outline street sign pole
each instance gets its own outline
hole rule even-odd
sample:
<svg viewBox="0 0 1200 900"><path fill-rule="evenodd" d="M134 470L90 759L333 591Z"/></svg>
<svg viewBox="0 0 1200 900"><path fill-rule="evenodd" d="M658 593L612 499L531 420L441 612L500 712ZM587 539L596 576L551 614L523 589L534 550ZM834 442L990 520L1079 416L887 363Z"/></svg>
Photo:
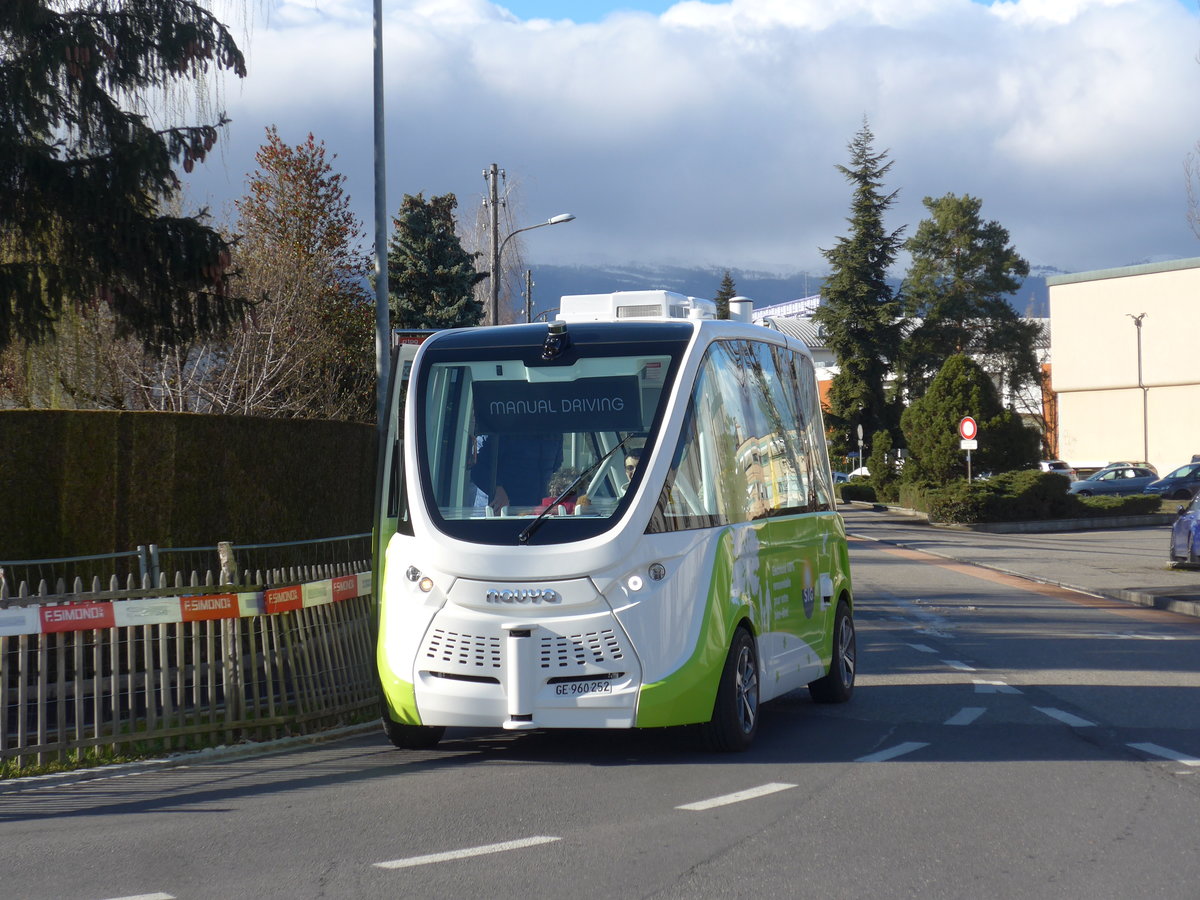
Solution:
<svg viewBox="0 0 1200 900"><path fill-rule="evenodd" d="M859 467L865 466L865 462L863 456L863 427L861 423L857 427L858 451L858 463Z"/></svg>
<svg viewBox="0 0 1200 900"><path fill-rule="evenodd" d="M967 474L968 483L972 482L971 457L971 451L977 448L978 444L977 440L978 428L976 421L971 416L965 416L960 421L958 428L960 439L960 449L966 450Z"/></svg>

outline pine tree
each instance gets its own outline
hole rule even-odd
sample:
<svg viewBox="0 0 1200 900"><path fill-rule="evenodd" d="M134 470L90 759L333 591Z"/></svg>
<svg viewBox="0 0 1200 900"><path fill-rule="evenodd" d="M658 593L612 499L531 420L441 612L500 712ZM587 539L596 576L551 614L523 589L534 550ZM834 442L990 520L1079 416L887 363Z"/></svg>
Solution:
<svg viewBox="0 0 1200 900"><path fill-rule="evenodd" d="M420 193L415 196L405 194L388 247L388 270L390 301L393 328L407 329L468 327L478 325L484 314L484 305L475 296L474 285L488 275L474 271L474 255L464 250L455 230L454 211L458 203L454 194L432 196L427 202Z"/></svg>
<svg viewBox="0 0 1200 900"><path fill-rule="evenodd" d="M726 269L714 300L717 307L717 319L729 319L730 315L729 306L729 301L737 296L735 284L730 271Z"/></svg>
<svg viewBox="0 0 1200 900"><path fill-rule="evenodd" d="M205 217L161 214L180 187L174 165L189 171L214 147L224 116L209 124L155 129L140 109L153 91L169 97L172 89L215 68L246 75L244 58L227 28L206 9L207 0L5 0L0 3L0 350L15 339L37 341L51 334L64 308L106 303L122 329L151 344L176 344L238 319L245 306L230 287L230 243L203 221Z"/></svg>
<svg viewBox="0 0 1200 900"><path fill-rule="evenodd" d="M886 151L873 151L874 136L866 121L849 145L850 165L836 167L854 187L848 236L840 238L832 249L822 251L832 270L821 289L823 302L814 315L838 361L839 369L830 386L828 424L836 453L843 453L850 436L860 424L868 435L880 430L896 431L898 421L898 405L887 397L886 379L897 358L900 340L900 305L886 279L900 246L903 228L888 232L882 221L898 192L882 193L883 179L891 168Z"/></svg>
<svg viewBox="0 0 1200 900"><path fill-rule="evenodd" d="M994 378L1015 392L1037 382L1041 375L1034 347L1040 326L1022 319L1004 297L1016 291L1029 271L1028 263L1011 246L1007 230L994 221L984 222L980 215L982 200L966 195L948 194L938 199L926 197L923 202L931 217L920 222L916 234L904 244L913 257L902 288L908 314L920 320L903 342L900 364L903 383L909 397L919 397L943 363L952 354L967 353L979 360Z"/></svg>

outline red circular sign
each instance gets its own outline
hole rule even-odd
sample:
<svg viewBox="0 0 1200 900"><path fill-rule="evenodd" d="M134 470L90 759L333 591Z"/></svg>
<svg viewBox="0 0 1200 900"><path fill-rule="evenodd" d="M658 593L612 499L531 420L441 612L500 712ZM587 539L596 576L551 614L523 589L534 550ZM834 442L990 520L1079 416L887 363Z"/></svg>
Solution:
<svg viewBox="0 0 1200 900"><path fill-rule="evenodd" d="M959 432L962 439L969 440L973 439L977 436L978 428L976 421L972 417L969 416L962 418L959 424Z"/></svg>

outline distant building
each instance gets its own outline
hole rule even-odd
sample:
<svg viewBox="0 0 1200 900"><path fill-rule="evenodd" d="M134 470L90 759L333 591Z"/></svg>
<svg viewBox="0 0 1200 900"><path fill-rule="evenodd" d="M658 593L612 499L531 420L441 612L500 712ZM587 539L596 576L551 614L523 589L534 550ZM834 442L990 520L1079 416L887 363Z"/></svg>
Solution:
<svg viewBox="0 0 1200 900"><path fill-rule="evenodd" d="M1078 468L1089 468L1120 460L1151 462L1163 475L1200 453L1200 365L1196 339L1200 333L1200 258L1048 277L1054 391L1057 396L1059 456Z"/></svg>

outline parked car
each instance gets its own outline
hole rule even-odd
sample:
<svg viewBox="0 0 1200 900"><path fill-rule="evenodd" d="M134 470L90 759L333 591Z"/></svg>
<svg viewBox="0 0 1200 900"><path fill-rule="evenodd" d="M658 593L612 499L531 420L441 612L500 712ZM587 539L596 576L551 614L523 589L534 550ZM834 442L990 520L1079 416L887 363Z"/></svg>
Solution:
<svg viewBox="0 0 1200 900"><path fill-rule="evenodd" d="M848 473L848 478L851 480L858 478L870 478L870 473L867 466L860 466Z"/></svg>
<svg viewBox="0 0 1200 900"><path fill-rule="evenodd" d="M1105 471L1111 469L1130 467L1136 467L1148 469L1157 476L1157 468L1152 464L1145 461L1113 461L1098 471Z"/></svg>
<svg viewBox="0 0 1200 900"><path fill-rule="evenodd" d="M1061 460L1043 460L1039 462L1040 471L1053 472L1064 475L1072 481L1077 480L1078 476L1075 469L1065 462Z"/></svg>
<svg viewBox="0 0 1200 900"><path fill-rule="evenodd" d="M1195 461L1181 466L1147 486L1145 492L1149 494L1160 494L1167 499L1188 500L1195 496L1200 489L1200 463Z"/></svg>
<svg viewBox="0 0 1200 900"><path fill-rule="evenodd" d="M1193 497L1189 506L1179 508L1179 513L1172 527L1169 557L1172 564L1181 564L1200 565L1200 492Z"/></svg>
<svg viewBox="0 0 1200 900"><path fill-rule="evenodd" d="M1146 486L1157 479L1156 473L1145 467L1129 466L1130 467L1106 468L1085 479L1072 482L1067 492L1082 496L1136 494L1143 493Z"/></svg>
<svg viewBox="0 0 1200 900"><path fill-rule="evenodd" d="M848 481L849 477L846 473L835 471L831 474L833 474L834 483L837 484L844 483Z"/></svg>

